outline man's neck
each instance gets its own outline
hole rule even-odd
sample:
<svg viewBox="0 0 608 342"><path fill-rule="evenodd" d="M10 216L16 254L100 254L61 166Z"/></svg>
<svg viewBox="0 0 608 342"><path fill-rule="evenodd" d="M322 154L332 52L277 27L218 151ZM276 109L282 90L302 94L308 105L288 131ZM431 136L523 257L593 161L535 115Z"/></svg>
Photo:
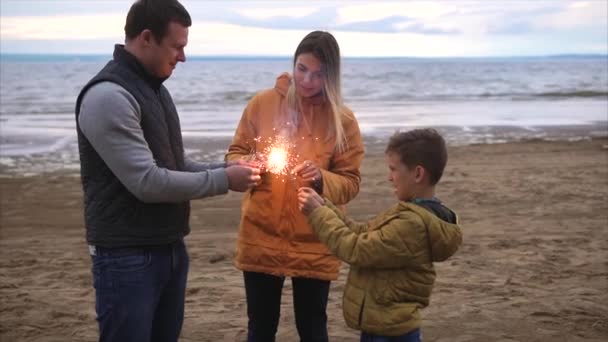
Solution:
<svg viewBox="0 0 608 342"><path fill-rule="evenodd" d="M142 62L141 54L140 54L138 49L134 46L134 43L125 42L124 47L125 51L129 52L131 55L135 56L138 61L143 65L144 65L143 60Z"/></svg>

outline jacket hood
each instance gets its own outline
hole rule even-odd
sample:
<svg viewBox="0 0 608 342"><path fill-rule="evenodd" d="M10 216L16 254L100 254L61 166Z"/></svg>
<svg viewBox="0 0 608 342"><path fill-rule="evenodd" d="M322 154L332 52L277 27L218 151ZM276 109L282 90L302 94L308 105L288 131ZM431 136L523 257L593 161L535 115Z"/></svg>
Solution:
<svg viewBox="0 0 608 342"><path fill-rule="evenodd" d="M285 96L287 95L287 91L291 83L292 78L290 74L286 72L284 72L276 78L275 89L280 95Z"/></svg>
<svg viewBox="0 0 608 342"><path fill-rule="evenodd" d="M432 262L440 262L446 260L454 254L462 243L462 232L461 228L458 224L456 214L448 208L440 204L443 210L432 210L413 203L403 202L399 203L408 210L415 212L422 220L427 229ZM435 215L435 213L445 217L443 219ZM449 222L449 218L453 218L452 222Z"/></svg>
<svg viewBox="0 0 608 342"><path fill-rule="evenodd" d="M287 71L277 77L274 89L278 92L281 96L286 97L289 87L292 81L292 77ZM305 98L301 100L305 104L311 104L315 105L317 104L321 104L325 102L325 96L321 93L310 98Z"/></svg>

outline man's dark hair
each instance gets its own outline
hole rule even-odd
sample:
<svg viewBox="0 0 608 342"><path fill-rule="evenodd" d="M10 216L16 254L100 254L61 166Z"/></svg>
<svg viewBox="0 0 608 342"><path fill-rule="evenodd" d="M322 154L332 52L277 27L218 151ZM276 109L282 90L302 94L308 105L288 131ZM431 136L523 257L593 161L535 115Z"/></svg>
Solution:
<svg viewBox="0 0 608 342"><path fill-rule="evenodd" d="M405 132L396 132L390 139L385 153L395 153L399 155L402 162L409 168L413 168L419 165L423 167L428 172L431 185L437 184L441 178L447 162L447 150L445 142L442 136L435 129L417 129Z"/></svg>
<svg viewBox="0 0 608 342"><path fill-rule="evenodd" d="M186 27L192 26L191 17L183 5L176 0L137 0L131 7L126 18L125 31L126 40L131 40L140 34L144 30L149 29L152 33L157 43L160 43L167 33L170 22L176 22Z"/></svg>

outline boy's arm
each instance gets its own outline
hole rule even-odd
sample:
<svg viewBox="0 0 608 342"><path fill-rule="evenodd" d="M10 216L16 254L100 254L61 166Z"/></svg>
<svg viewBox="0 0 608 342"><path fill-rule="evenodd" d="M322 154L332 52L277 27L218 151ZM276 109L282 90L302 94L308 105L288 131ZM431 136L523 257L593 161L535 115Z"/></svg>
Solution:
<svg viewBox="0 0 608 342"><path fill-rule="evenodd" d="M368 232L354 233L346 224L333 210L325 205L314 210L309 217L309 222L320 241L324 243L334 255L353 266L381 268L400 268L429 262L428 255L425 251L429 248L424 226L419 217L412 215L400 215L389 221L379 229Z"/></svg>
<svg viewBox="0 0 608 342"><path fill-rule="evenodd" d="M325 201L325 205L334 212L343 223L354 232L358 234L365 232L368 228L368 223L357 222L349 218L338 208L328 199L326 197Z"/></svg>

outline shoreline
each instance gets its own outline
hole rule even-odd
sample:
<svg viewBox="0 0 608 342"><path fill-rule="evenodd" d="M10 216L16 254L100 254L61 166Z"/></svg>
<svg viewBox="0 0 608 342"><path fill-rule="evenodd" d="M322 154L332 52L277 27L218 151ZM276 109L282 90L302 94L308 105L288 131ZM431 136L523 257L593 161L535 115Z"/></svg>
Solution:
<svg viewBox="0 0 608 342"><path fill-rule="evenodd" d="M608 237L605 232L608 219L608 139L548 142L536 140L514 143L449 146L449 160L436 196L458 213L464 229L464 243L454 257L436 265L437 279L429 307L422 311L424 340L442 342L533 341L562 340L572 342L599 342L608 339L608 309L602 304L608 302ZM0 340L60 342L67 338L88 342L97 339L90 260L84 239L81 185L76 171L59 171L28 177L0 178ZM191 260L186 300L185 320L180 341L241 341L245 339L247 319L242 275L232 264L242 194L230 193L224 196L192 201L191 233L186 239ZM396 201L387 180L383 142L366 142L366 156L363 162L360 194L348 206L348 212L355 220L367 219ZM327 311L330 340L339 342L358 341L358 333L346 327L341 312L342 291L348 267L343 265L339 279L332 283ZM291 282L285 281L277 341L297 340L291 301Z"/></svg>
<svg viewBox="0 0 608 342"><path fill-rule="evenodd" d="M523 127L519 126L476 126L472 127L450 126L429 126L438 130L445 138L448 146L470 146L487 144L524 143L530 141L590 141L608 138L608 122L598 122L593 124L581 125ZM5 153L10 144L23 144L25 150L36 150L30 146L37 143L28 142L28 136L19 136L13 139L5 136L0 140L0 178L27 177L56 172L79 172L79 159L75 134L73 137L60 136L58 144L59 148L40 153L17 154L13 155ZM198 161L215 161L222 160L233 136L205 136L193 135L185 131L183 138L186 155ZM383 149L389 138L397 129L362 135L366 149ZM43 149L51 149L53 144L46 135L36 138L44 143ZM412 126L400 131L424 127L422 126Z"/></svg>

